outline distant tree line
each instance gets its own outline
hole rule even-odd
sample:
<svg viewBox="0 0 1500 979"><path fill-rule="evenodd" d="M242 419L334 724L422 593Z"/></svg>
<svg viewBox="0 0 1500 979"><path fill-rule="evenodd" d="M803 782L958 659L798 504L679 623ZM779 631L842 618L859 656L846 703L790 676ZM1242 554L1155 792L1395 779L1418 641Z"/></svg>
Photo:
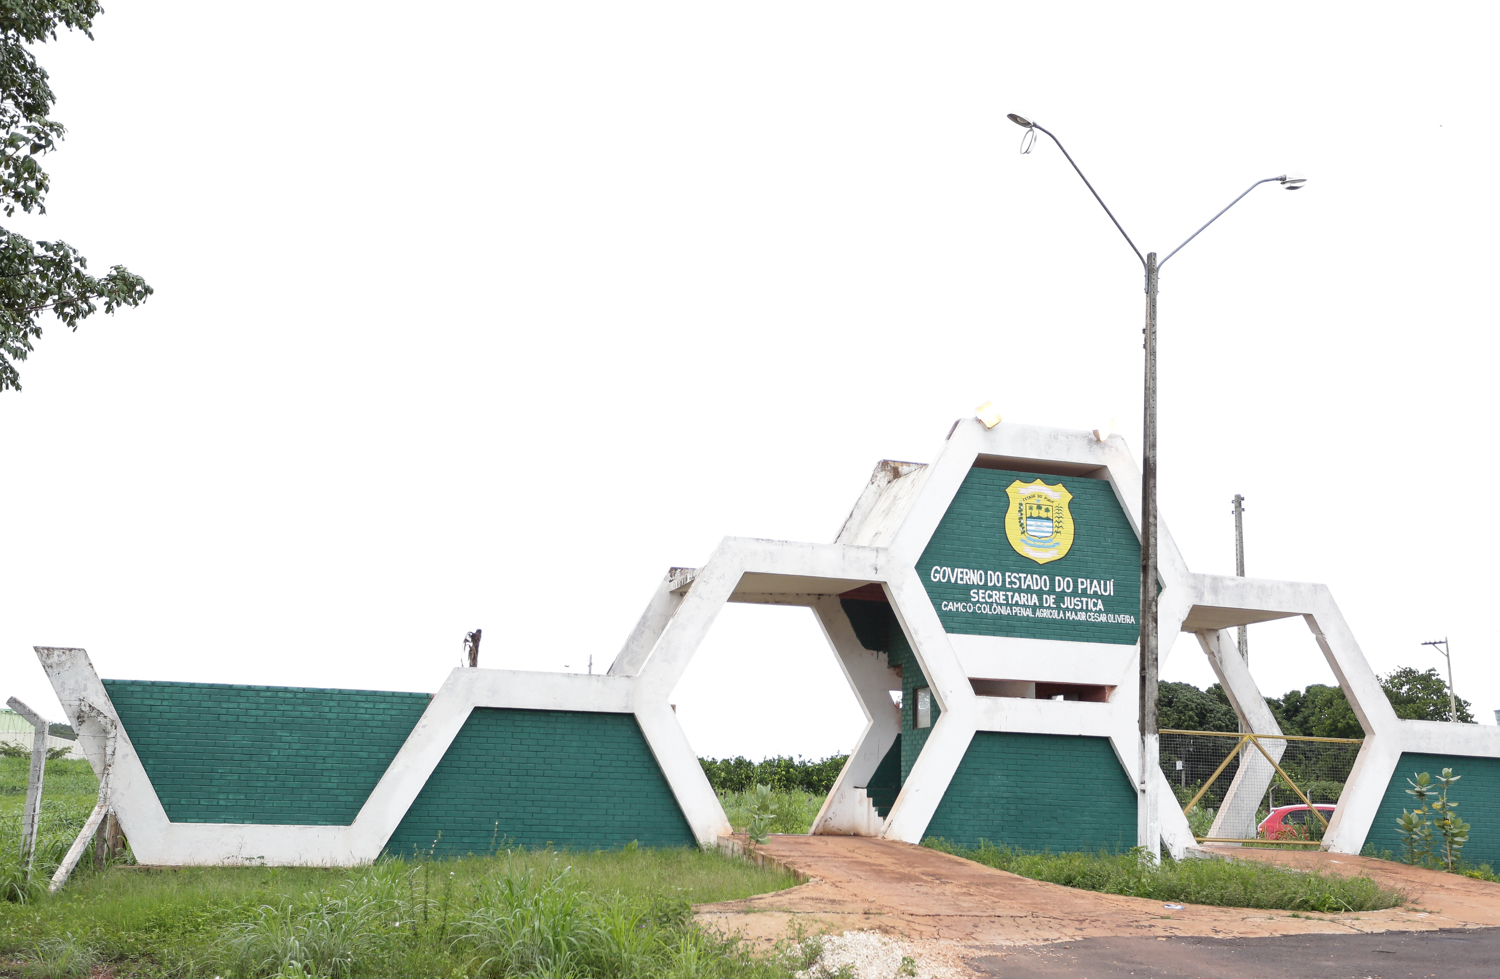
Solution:
<svg viewBox="0 0 1500 979"><path fill-rule="evenodd" d="M750 790L757 784L764 784L778 791L799 790L818 795L825 795L830 791L848 756L836 755L816 761L782 756L767 758L758 763L741 756L725 759L699 758L700 762L711 785L716 791L740 792Z"/></svg>
<svg viewBox="0 0 1500 979"><path fill-rule="evenodd" d="M1277 698L1264 698L1284 734L1320 737L1360 738L1365 735L1341 687L1313 683L1302 690L1292 690ZM1237 731L1238 720L1220 683L1203 690L1187 683L1163 682L1159 684L1159 726L1168 730ZM1410 667L1399 667L1379 680L1398 718L1441 721L1449 720L1450 710L1447 684L1435 669L1420 671ZM1475 723L1468 700L1457 700L1459 721Z"/></svg>

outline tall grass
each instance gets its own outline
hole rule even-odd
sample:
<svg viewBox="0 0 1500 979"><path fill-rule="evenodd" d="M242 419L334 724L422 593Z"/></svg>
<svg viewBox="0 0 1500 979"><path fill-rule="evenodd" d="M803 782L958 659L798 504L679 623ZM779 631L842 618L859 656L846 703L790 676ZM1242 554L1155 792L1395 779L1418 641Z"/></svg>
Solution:
<svg viewBox="0 0 1500 979"><path fill-rule="evenodd" d="M55 760L46 762L35 862L29 880L24 873L20 859L21 832L30 758L0 757L0 903L22 903L36 898L67 852L97 801L98 782L86 760Z"/></svg>
<svg viewBox="0 0 1500 979"><path fill-rule="evenodd" d="M705 974L727 979L789 976L781 959L756 958L738 943L701 932L692 925L691 904L739 898L794 885L791 875L697 849L654 850L629 847L615 852L505 851L490 857L443 861L388 860L357 870L305 868L187 868L172 870L117 867L83 875L60 893L25 905L0 905L0 953L31 961L41 947L70 934L87 937L86 950L123 973L243 979L332 979L538 975L633 977Z"/></svg>
<svg viewBox="0 0 1500 979"><path fill-rule="evenodd" d="M814 794L795 789L772 792L775 815L768 824L767 832L774 833L805 834L811 831L812 824L824 800L826 794ZM754 807L754 791L718 791L718 798L732 827L738 832L743 832L750 823Z"/></svg>
<svg viewBox="0 0 1500 979"><path fill-rule="evenodd" d="M1368 877L1297 871L1268 864L1216 859L1165 860L1155 867L1134 853L1032 853L983 841L976 847L965 847L930 837L923 845L1025 877L1083 889L1171 902L1296 911L1337 912L1378 910L1402 905L1407 900L1403 891L1383 889Z"/></svg>

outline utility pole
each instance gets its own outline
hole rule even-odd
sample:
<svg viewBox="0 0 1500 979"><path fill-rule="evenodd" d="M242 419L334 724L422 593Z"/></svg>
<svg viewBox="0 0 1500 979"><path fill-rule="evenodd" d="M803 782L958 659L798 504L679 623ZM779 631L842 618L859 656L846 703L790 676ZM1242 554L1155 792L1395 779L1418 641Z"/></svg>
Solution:
<svg viewBox="0 0 1500 979"><path fill-rule="evenodd" d="M1243 508L1244 499L1242 495L1236 493L1232 499L1235 525L1236 574L1240 577L1245 577L1244 542L1243 535ZM1247 626L1241 624L1238 628L1238 648L1240 657L1248 669L1248 643Z"/></svg>
<svg viewBox="0 0 1500 979"><path fill-rule="evenodd" d="M1450 721L1454 723L1458 722L1456 706L1456 697L1454 691L1450 652L1447 637L1443 640L1423 642L1422 645L1430 646L1443 654L1447 662L1448 674L1448 688L1450 703Z"/></svg>
<svg viewBox="0 0 1500 979"><path fill-rule="evenodd" d="M1159 769L1158 660L1158 614L1157 437L1157 335L1158 262L1156 252L1150 252L1145 259L1146 304L1144 334L1145 362L1142 467L1142 508L1140 603L1139 712L1141 800L1142 804L1138 824L1138 841L1147 847L1151 863L1158 863L1160 824L1155 776Z"/></svg>

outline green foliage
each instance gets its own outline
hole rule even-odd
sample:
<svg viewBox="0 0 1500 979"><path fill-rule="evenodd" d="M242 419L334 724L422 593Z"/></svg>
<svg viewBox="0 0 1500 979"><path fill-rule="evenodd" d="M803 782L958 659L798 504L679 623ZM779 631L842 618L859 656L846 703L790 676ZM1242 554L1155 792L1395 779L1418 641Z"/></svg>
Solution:
<svg viewBox="0 0 1500 979"><path fill-rule="evenodd" d="M1408 779L1407 794L1412 796L1417 808L1409 811L1404 809L1397 822L1407 863L1431 866L1438 863L1449 872L1460 871L1462 847L1467 843L1471 826L1456 813L1459 804L1448 797L1452 787L1462 776L1454 775L1452 768L1444 768L1436 778L1439 787L1434 787L1431 774L1423 771ZM1436 856L1432 850L1441 838L1441 850ZM1437 796L1429 804L1428 796ZM1436 818L1427 818L1430 811Z"/></svg>
<svg viewBox="0 0 1500 979"><path fill-rule="evenodd" d="M757 784L765 784L777 791L798 790L813 794L826 795L832 788L847 759L847 755L834 755L818 761L781 756L765 759L758 764L740 756L730 759L699 758L711 786L718 792L742 792L751 790Z"/></svg>
<svg viewBox="0 0 1500 979"><path fill-rule="evenodd" d="M1398 717L1408 719L1447 721L1451 718L1450 703L1446 681L1435 668L1420 672L1410 667L1399 667L1381 679L1382 685ZM1464 723L1475 723L1469 700L1457 699L1458 719Z"/></svg>
<svg viewBox="0 0 1500 979"><path fill-rule="evenodd" d="M814 795L797 790L773 792L773 815L764 827L766 833L804 834L810 831L814 820L824 800L824 795ZM719 800L731 825L738 831L748 831L756 805L754 790L740 792L718 792Z"/></svg>
<svg viewBox="0 0 1500 979"><path fill-rule="evenodd" d="M1164 729L1231 732L1238 729L1238 720L1220 685L1215 683L1205 692L1190 684L1174 682L1160 682L1159 687L1159 726Z"/></svg>
<svg viewBox="0 0 1500 979"><path fill-rule="evenodd" d="M1364 732L1340 687L1313 684L1301 691L1289 691L1280 698L1265 698L1283 733L1304 736L1346 738L1363 738Z"/></svg>
<svg viewBox="0 0 1500 979"><path fill-rule="evenodd" d="M40 942L80 934L117 975L302 979L332 979L336 976L423 979L515 975L595 977L715 976L721 979L791 978L780 959L755 958L746 947L695 929L690 904L739 898L795 885L792 875L704 850L630 847L615 851L571 852L509 850L492 857L451 860L384 861L358 870L306 868L115 868L81 873L60 893L23 905L0 905L0 958L28 955Z"/></svg>
<svg viewBox="0 0 1500 979"><path fill-rule="evenodd" d="M1284 734L1319 737L1363 738L1364 731L1340 687L1314 683L1302 690L1291 690L1279 698L1265 698ZM1187 683L1165 682L1159 683L1159 706L1160 728L1169 729L1231 732L1237 730L1238 721L1219 683L1203 691ZM1420 671L1410 667L1399 667L1379 680L1398 718L1446 721L1451 717L1447 685L1436 669ZM1474 724L1470 702L1461 699L1457 701L1459 721Z"/></svg>
<svg viewBox="0 0 1500 979"><path fill-rule="evenodd" d="M97 0L6 0L0 4L0 210L10 217L18 210L43 214L50 178L39 162L64 137L65 127L47 116L56 100L47 75L26 45L56 40L58 29L74 29L91 38L92 20L103 11ZM106 313L142 304L154 291L142 278L117 265L99 278L87 272L87 260L65 241L33 241L0 227L0 391L21 388L16 363L24 361L43 332L39 317L48 310L71 329L102 306Z"/></svg>
<svg viewBox="0 0 1500 979"><path fill-rule="evenodd" d="M0 757L0 904L33 902L45 892L45 883L61 861L96 802L98 782L86 760L48 760L45 768L44 791L33 874L27 879L20 861L21 820L29 771L29 750L18 757ZM92 863L86 860L80 870L84 874L92 872Z"/></svg>
<svg viewBox="0 0 1500 979"><path fill-rule="evenodd" d="M36 944L24 960L21 973L22 979L82 979L91 975L100 958L94 947L68 934L63 936L44 939Z"/></svg>
<svg viewBox="0 0 1500 979"><path fill-rule="evenodd" d="M1206 905L1319 912L1368 911L1400 906L1407 898L1402 892L1380 888L1369 878L1305 872L1255 862L1213 859L1164 860L1156 866L1133 853L1031 853L982 841L978 847L966 848L929 838L923 845L1022 876L1078 888L1163 901Z"/></svg>
<svg viewBox="0 0 1500 979"><path fill-rule="evenodd" d="M752 801L751 820L747 830L747 835L751 841L758 844L764 842L769 832L769 827L776 814L775 801L772 789L764 784L757 784L754 789Z"/></svg>

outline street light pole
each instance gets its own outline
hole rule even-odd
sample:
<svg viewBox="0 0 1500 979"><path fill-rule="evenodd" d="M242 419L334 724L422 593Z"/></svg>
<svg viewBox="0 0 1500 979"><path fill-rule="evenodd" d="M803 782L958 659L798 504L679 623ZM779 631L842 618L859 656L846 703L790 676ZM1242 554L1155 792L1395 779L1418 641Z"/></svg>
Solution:
<svg viewBox="0 0 1500 979"><path fill-rule="evenodd" d="M1007 118L1027 130L1020 152L1028 155L1035 144L1035 132L1042 132L1052 140L1091 192L1144 267L1146 296L1142 470L1139 694L1138 718L1140 742L1138 843L1155 863L1161 840L1156 781L1150 775L1159 765L1158 686L1158 649L1159 645L1158 592L1159 581L1157 499L1157 384L1156 339L1159 267L1258 186L1273 181L1290 190L1300 189L1306 181L1300 173L1290 172L1255 182L1158 263L1155 251L1143 256L1055 135L1030 119L1011 112Z"/></svg>
<svg viewBox="0 0 1500 979"><path fill-rule="evenodd" d="M1424 642L1423 645L1430 646L1443 654L1447 663L1448 677L1448 690L1450 702L1450 722L1458 723L1458 717L1456 707L1456 696L1454 692L1451 662L1448 640L1445 636L1445 640ZM1443 648L1438 649L1439 645Z"/></svg>

